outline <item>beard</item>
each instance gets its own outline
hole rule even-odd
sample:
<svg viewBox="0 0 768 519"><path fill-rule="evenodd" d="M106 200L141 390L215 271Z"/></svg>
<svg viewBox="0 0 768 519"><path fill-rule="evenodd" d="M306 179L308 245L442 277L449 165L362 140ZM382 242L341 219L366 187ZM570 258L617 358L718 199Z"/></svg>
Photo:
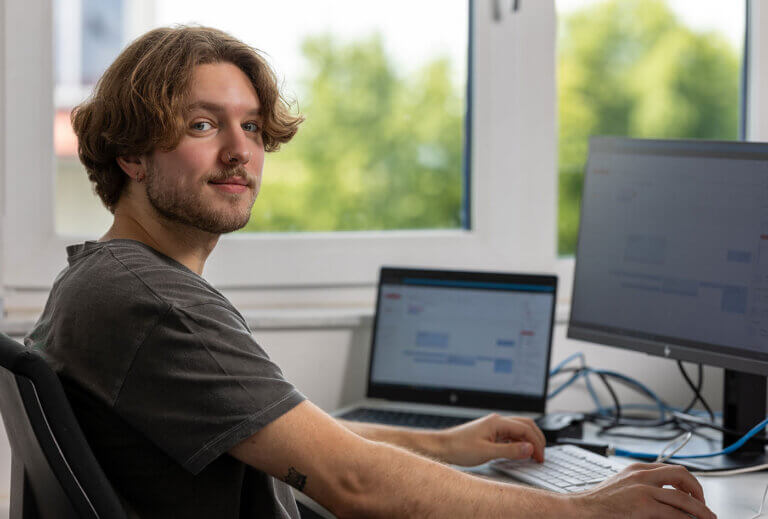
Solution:
<svg viewBox="0 0 768 519"><path fill-rule="evenodd" d="M187 192L176 186L168 185L154 166L150 163L146 176L146 191L149 203L160 215L170 221L193 227L212 234L226 234L242 228L250 221L250 212L256 197L257 191L252 180L249 183L250 193L223 195L229 206L223 209L215 207L210 202L206 202L202 194L209 180L221 181L233 177L250 178L244 168L240 167L213 173L203 180L201 189ZM242 200L246 196L250 196L250 203L243 207Z"/></svg>

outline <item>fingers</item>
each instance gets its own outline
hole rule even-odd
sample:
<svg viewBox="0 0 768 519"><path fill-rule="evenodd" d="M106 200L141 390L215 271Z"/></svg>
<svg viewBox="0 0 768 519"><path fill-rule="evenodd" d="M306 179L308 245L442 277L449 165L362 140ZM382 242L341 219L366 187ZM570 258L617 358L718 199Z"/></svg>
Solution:
<svg viewBox="0 0 768 519"><path fill-rule="evenodd" d="M520 421L530 426L539 439L542 446L546 446L546 439L544 434L533 419L529 418L521 417L509 417L507 418Z"/></svg>
<svg viewBox="0 0 768 519"><path fill-rule="evenodd" d="M648 470L654 468L666 467L670 465L664 463L648 462L636 462L627 466L625 470L633 471L644 470Z"/></svg>
<svg viewBox="0 0 768 519"><path fill-rule="evenodd" d="M659 502L659 506L663 509L663 515L656 515L652 517L662 517L665 519L692 519L693 515L687 513L679 510L671 506L660 503Z"/></svg>
<svg viewBox="0 0 768 519"><path fill-rule="evenodd" d="M716 516L702 502L683 492L674 489L662 488L655 488L651 490L651 495L659 502L670 506L680 511L680 517L687 517L689 513L699 519L714 519Z"/></svg>
<svg viewBox="0 0 768 519"><path fill-rule="evenodd" d="M532 452L527 455L518 454L514 459L526 458L531 454L537 461L543 461L544 455L545 439L543 434L531 419L519 417L508 417L496 416L494 422L496 441L515 441L524 443L527 442L533 447ZM513 452L522 447L511 444L510 451Z"/></svg>
<svg viewBox="0 0 768 519"><path fill-rule="evenodd" d="M512 443L503 443L495 444L495 448L496 452L492 456L499 458L506 458L514 460L520 460L530 458L534 453L534 449L532 444L527 442L514 442Z"/></svg>
<svg viewBox="0 0 768 519"><path fill-rule="evenodd" d="M705 502L703 488L696 478L692 475L683 466L666 465L645 470L644 481L658 487L669 485L685 493L690 495L697 500L703 503Z"/></svg>
<svg viewBox="0 0 768 519"><path fill-rule="evenodd" d="M510 436L506 438L504 437L505 433L510 434L524 434L526 438L533 442L532 443L544 446L546 441L542 431L538 428L533 420L529 418L508 416L497 416L497 424L499 427L496 435L503 439L517 439Z"/></svg>
<svg viewBox="0 0 768 519"><path fill-rule="evenodd" d="M634 510L642 510L641 517L663 517L687 519L693 517L700 519L712 519L716 517L706 506L701 485L684 467L675 465L635 463L616 476L588 492L602 506L616 507L620 505L627 506Z"/></svg>

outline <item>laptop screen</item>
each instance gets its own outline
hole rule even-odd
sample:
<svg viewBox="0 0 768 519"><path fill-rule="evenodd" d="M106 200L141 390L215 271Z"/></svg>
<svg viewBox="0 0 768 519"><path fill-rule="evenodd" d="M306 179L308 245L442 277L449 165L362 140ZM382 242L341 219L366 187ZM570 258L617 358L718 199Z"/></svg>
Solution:
<svg viewBox="0 0 768 519"><path fill-rule="evenodd" d="M401 400L500 409L544 411L556 290L556 277L546 276L384 268L381 273L374 330L368 395Z"/></svg>

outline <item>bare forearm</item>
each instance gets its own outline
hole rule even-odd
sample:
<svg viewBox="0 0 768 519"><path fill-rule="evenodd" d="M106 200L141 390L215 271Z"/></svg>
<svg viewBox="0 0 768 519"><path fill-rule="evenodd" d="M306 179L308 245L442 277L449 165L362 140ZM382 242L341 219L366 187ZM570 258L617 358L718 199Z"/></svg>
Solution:
<svg viewBox="0 0 768 519"><path fill-rule="evenodd" d="M443 460L445 445L445 438L431 430L420 430L408 428L366 423L336 420L351 431L368 440L386 443L397 446L433 459Z"/></svg>
<svg viewBox="0 0 768 519"><path fill-rule="evenodd" d="M393 446L381 443L365 442L357 456L362 462L358 466L354 496L350 496L337 513L343 516L356 517L447 517L466 518L483 517L492 518L563 517L568 515L566 498L542 491L486 480L466 474Z"/></svg>
<svg viewBox="0 0 768 519"><path fill-rule="evenodd" d="M492 413L462 425L440 430L422 430L371 424L339 421L346 429L366 439L389 443L446 463L464 466L478 465L497 458L524 459L530 457L538 461L544 460L545 437L530 418L505 416Z"/></svg>

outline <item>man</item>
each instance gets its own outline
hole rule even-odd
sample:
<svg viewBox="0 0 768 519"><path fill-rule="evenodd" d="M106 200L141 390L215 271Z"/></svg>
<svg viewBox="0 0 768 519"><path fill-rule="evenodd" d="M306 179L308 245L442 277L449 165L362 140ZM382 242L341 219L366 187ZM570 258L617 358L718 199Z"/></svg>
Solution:
<svg viewBox="0 0 768 519"><path fill-rule="evenodd" d="M130 512L138 517L299 517L287 482L343 517L683 517L710 518L699 483L682 468L660 465L636 465L590 492L567 496L476 478L440 463L475 465L497 457L543 459L544 438L531 420L493 415L447 431L417 431L337 421L306 400L287 380L254 340L244 320L227 299L201 278L205 262L221 235L245 226L259 188L265 151L273 151L294 136L302 119L292 114L277 90L275 77L260 55L236 39L211 28L154 29L131 44L105 73L91 98L75 110L72 121L79 140L79 153L97 193L114 216L113 225L99 241L68 247L68 266L56 279L45 310L26 343L42 350L63 381L77 415L100 463Z"/></svg>

